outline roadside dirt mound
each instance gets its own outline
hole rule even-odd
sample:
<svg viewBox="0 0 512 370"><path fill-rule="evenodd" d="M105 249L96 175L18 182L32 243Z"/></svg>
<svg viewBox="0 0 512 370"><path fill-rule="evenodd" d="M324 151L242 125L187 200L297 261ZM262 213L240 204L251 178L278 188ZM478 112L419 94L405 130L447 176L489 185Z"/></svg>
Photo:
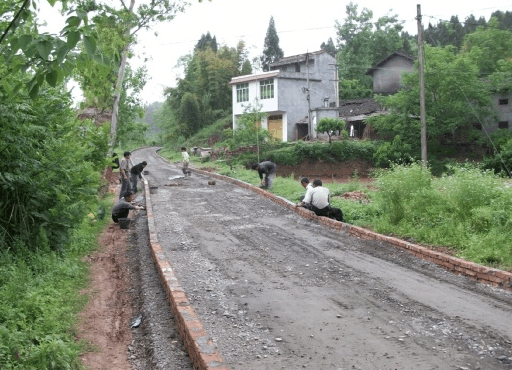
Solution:
<svg viewBox="0 0 512 370"><path fill-rule="evenodd" d="M367 200L369 199L368 195L363 192L359 191L356 191L352 192L346 192L339 197L350 200L358 201Z"/></svg>

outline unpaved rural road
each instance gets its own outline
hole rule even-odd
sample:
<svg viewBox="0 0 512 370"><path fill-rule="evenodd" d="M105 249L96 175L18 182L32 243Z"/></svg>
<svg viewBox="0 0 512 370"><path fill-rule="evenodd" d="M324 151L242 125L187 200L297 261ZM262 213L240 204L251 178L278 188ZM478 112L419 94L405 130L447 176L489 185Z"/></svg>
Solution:
<svg viewBox="0 0 512 370"><path fill-rule="evenodd" d="M189 179L169 179L181 173L180 166L164 161L152 147L134 152L135 163L146 159L149 185L158 188L151 196L158 239L193 307L230 369L473 369L512 369L512 294L453 275L430 263L416 258L383 242L361 240L346 233L333 231L313 221L309 221L250 191L220 180L210 187L207 176L195 174Z"/></svg>

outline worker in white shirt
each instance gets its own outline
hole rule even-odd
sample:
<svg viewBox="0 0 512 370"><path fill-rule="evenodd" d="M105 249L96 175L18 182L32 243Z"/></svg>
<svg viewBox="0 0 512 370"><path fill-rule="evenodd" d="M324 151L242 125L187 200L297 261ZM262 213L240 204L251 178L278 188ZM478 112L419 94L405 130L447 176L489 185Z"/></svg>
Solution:
<svg viewBox="0 0 512 370"><path fill-rule="evenodd" d="M309 204L305 203L304 200L306 198L313 188L313 184L311 183L307 177L303 177L300 181L301 185L306 189L306 191L305 195L301 197L301 201L295 205L297 206L295 207L302 207L309 208Z"/></svg>
<svg viewBox="0 0 512 370"><path fill-rule="evenodd" d="M181 147L181 152L183 160L183 165L182 170L184 175L187 176L191 176L191 172L188 168L190 160L189 154L187 152L186 147Z"/></svg>
<svg viewBox="0 0 512 370"><path fill-rule="evenodd" d="M330 202L330 192L328 188L322 186L322 181L319 179L315 179L313 183L313 189L308 193L306 195L303 202L309 205L310 209L317 214L315 215L328 217L334 219L338 221L343 221L343 215L342 211L338 208L331 207Z"/></svg>

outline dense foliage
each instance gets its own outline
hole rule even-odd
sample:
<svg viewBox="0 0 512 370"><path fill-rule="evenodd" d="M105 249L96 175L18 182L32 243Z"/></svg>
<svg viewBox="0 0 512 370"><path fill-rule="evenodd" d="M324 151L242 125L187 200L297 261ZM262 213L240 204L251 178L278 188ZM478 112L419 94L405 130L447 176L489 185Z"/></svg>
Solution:
<svg viewBox="0 0 512 370"><path fill-rule="evenodd" d="M359 13L358 5L351 2L346 6L346 16L343 23L336 21L338 59L340 87L340 99L349 99L370 97L372 93L372 78L364 74L367 70L381 61L393 52L400 51L408 54L412 53L410 45L412 38L406 33L402 32L403 22L399 21L397 15L386 15L373 22L373 12L365 7Z"/></svg>
<svg viewBox="0 0 512 370"><path fill-rule="evenodd" d="M220 119L230 115L232 108L232 99L231 86L227 84L234 77L247 73L251 71L248 55L244 42L240 41L236 47L229 47L225 45L217 46L217 50L213 50L211 46L215 37L202 37L202 43L195 48L193 54L182 56L180 63L185 69L185 77L178 80L177 86L166 90L166 99L159 115L158 120L163 131L163 135L166 140L175 140L180 137L187 138Z"/></svg>
<svg viewBox="0 0 512 370"><path fill-rule="evenodd" d="M95 198L99 182L99 172L103 165L107 150L107 132L87 121L81 122L73 118L73 113L70 109L70 97L59 89L43 89L35 99L21 96L14 100L0 102L0 125L2 129L0 140L0 151L6 164L0 175L0 186L4 195L0 203L0 244L5 249L15 249L22 244L34 249L45 247L62 250L70 230L89 210L87 205Z"/></svg>
<svg viewBox="0 0 512 370"><path fill-rule="evenodd" d="M472 142L481 134L474 129L472 122L478 122L479 118L493 119L494 115L489 91L479 76L479 71L475 62L465 54L456 53L453 47L435 48L426 46L425 51L425 58L428 62L425 71L426 120L429 146L434 145L447 145L463 142ZM394 138L399 135L402 142L409 145L412 150L409 155L417 158L420 150L420 127L419 74L417 69L412 73L403 75L402 83L405 87L394 95L375 97L391 114L372 117L368 121L383 137Z"/></svg>
<svg viewBox="0 0 512 370"><path fill-rule="evenodd" d="M429 23L427 28L425 31L425 42L433 46L439 46L443 47L449 45L455 46L460 49L463 46L465 37L474 32L479 28L483 29L490 28L512 31L512 12L508 11L504 12L498 10L491 14L491 19L494 18L498 21L499 25L498 26L488 23L484 17L477 18L472 14L463 21L459 20L458 16L453 16L448 20L439 20L437 24L433 24Z"/></svg>

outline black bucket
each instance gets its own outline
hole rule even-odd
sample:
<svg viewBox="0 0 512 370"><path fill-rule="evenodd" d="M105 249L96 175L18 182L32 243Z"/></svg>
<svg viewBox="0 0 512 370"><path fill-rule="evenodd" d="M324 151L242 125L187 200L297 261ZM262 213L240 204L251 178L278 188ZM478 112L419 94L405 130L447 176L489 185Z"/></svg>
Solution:
<svg viewBox="0 0 512 370"><path fill-rule="evenodd" d="M131 219L129 218L119 218L119 225L120 229L127 229L129 228Z"/></svg>
<svg viewBox="0 0 512 370"><path fill-rule="evenodd" d="M157 193L158 187L156 186L150 186L150 194L155 194Z"/></svg>

